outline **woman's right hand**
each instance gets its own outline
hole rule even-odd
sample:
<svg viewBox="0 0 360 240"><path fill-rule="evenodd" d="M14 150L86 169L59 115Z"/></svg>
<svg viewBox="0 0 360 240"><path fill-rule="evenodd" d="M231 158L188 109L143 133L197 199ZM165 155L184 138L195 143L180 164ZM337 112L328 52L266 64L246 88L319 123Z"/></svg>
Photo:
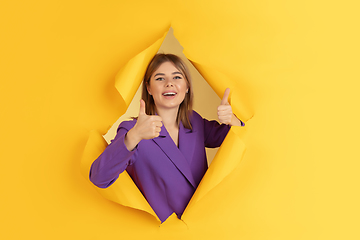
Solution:
<svg viewBox="0 0 360 240"><path fill-rule="evenodd" d="M137 121L134 127L128 131L128 132L125 138L125 144L127 148L129 151L133 150L140 141L144 139L152 139L159 136L161 130L162 124L162 119L160 116L154 115L147 115L145 109L145 103L141 98L140 103L140 109Z"/></svg>

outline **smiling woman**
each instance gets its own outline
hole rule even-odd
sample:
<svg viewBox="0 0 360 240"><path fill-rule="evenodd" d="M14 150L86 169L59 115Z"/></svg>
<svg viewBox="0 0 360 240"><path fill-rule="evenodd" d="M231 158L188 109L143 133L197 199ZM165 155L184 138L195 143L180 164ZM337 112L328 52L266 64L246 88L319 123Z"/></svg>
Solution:
<svg viewBox="0 0 360 240"><path fill-rule="evenodd" d="M242 122L232 113L231 107L227 101L230 91L226 90L221 104L218 108L218 113L220 124L216 121L208 121L192 110L193 95L190 76L186 66L180 58L171 54L156 54L147 68L143 81L142 98L140 102L140 109L138 118L131 121L124 121L119 125L116 137L92 165L90 171L90 179L97 187L106 188L116 181L120 173L126 170L132 178L161 221L164 222L174 211L179 219L208 168L205 147L219 147L223 141L232 125L242 126Z"/></svg>

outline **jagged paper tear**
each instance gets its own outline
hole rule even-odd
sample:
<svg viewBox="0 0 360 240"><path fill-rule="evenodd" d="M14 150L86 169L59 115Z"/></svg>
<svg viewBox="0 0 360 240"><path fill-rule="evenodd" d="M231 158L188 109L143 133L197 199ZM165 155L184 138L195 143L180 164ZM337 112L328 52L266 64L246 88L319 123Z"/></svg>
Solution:
<svg viewBox="0 0 360 240"><path fill-rule="evenodd" d="M186 220L186 213L211 190L219 185L223 179L231 173L240 162L245 151L245 145L241 138L246 129L242 127L232 127L226 138L218 151L195 193L184 212L182 218ZM160 47L167 33L162 37L149 47L131 59L119 72L116 77L115 86L121 96L124 103L123 113L127 109L142 81L147 66ZM140 210L150 214L160 221L142 194L126 171L124 171L114 183L109 187L105 189L95 187L103 197L124 206ZM223 74L209 67L204 66L190 58L186 52L186 55L192 63L217 94L221 98L224 91L228 86L231 90L231 94L229 100L232 106L234 112L244 123L252 117L251 112L247 109L238 92L238 88L237 83ZM94 130L90 133L81 161L81 170L83 175L88 179L91 165L96 158L106 149L107 143L98 131Z"/></svg>

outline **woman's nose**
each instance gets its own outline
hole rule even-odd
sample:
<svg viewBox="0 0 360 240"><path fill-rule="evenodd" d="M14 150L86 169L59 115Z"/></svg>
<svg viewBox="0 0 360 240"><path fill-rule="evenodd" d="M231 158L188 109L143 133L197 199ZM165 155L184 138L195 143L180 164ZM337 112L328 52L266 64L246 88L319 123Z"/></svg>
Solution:
<svg viewBox="0 0 360 240"><path fill-rule="evenodd" d="M166 81L166 85L164 86L168 87L172 87L173 85L173 83L171 79L169 79Z"/></svg>

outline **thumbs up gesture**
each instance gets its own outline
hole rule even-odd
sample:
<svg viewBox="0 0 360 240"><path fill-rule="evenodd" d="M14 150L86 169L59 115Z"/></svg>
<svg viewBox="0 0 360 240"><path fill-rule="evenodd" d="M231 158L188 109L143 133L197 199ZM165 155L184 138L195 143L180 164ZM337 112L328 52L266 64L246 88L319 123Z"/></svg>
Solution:
<svg viewBox="0 0 360 240"><path fill-rule="evenodd" d="M134 149L139 142L144 139L151 139L159 136L159 135L161 131L162 123L162 119L160 116L154 115L147 115L145 109L145 103L141 98L140 103L140 109L136 124L133 128L129 130L125 138L124 142L128 150L130 150Z"/></svg>
<svg viewBox="0 0 360 240"><path fill-rule="evenodd" d="M241 123L239 119L233 114L231 106L228 101L228 99L230 94L230 90L231 89L227 88L224 93L221 103L218 107L217 111L218 117L220 123L227 124L233 126L241 126Z"/></svg>
<svg viewBox="0 0 360 240"><path fill-rule="evenodd" d="M141 98L140 103L140 108L139 115L137 121L137 122L134 127L136 129L137 133L141 139L151 139L159 136L161 130L162 124L162 119L160 116L154 115L147 115L145 109L145 103Z"/></svg>

